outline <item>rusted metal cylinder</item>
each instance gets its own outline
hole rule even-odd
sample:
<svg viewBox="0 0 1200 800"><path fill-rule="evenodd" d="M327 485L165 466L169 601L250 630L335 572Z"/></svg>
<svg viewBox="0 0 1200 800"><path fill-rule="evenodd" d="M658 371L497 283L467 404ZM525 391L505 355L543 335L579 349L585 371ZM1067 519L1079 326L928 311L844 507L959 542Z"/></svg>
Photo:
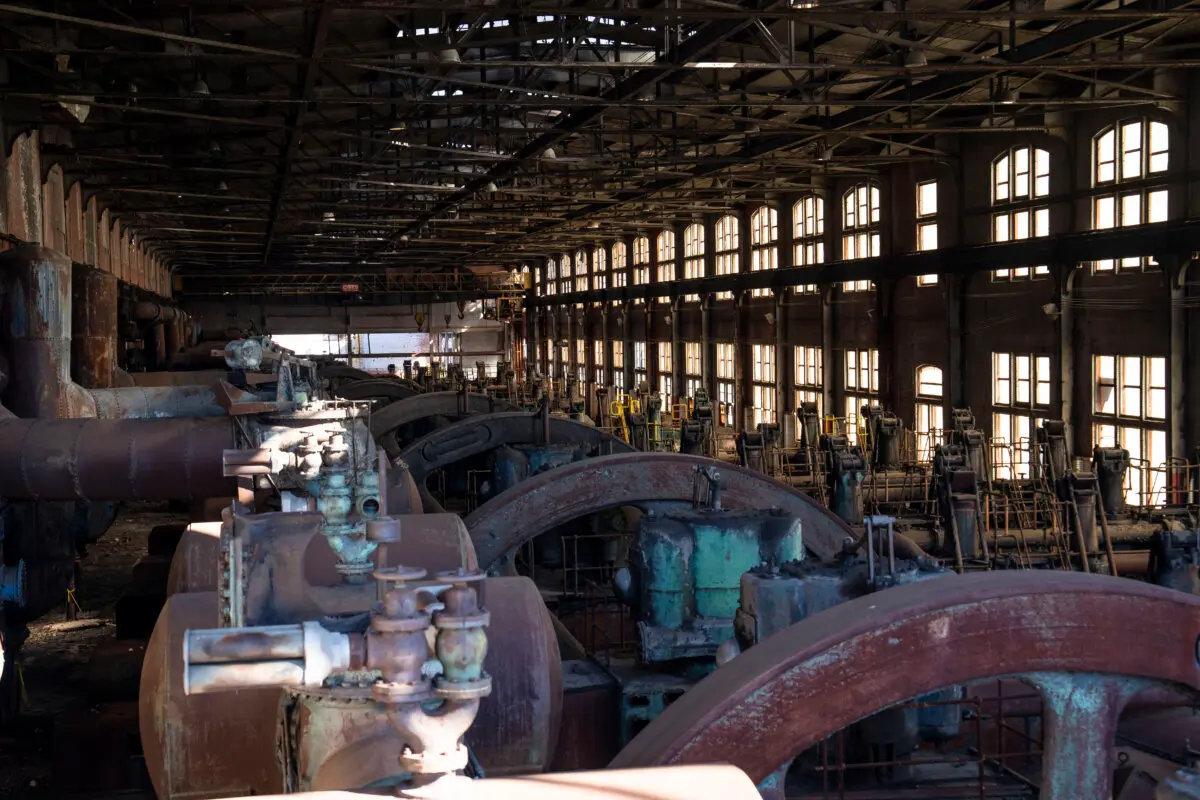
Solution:
<svg viewBox="0 0 1200 800"><path fill-rule="evenodd" d="M169 323L160 323L154 325L151 330L151 339L154 350L154 358L153 363L156 368L166 368L168 364L167 332L170 327Z"/></svg>
<svg viewBox="0 0 1200 800"><path fill-rule="evenodd" d="M148 323L156 323L172 322L176 320L180 313L179 309L174 307L148 301L137 302L132 313L136 321Z"/></svg>
<svg viewBox="0 0 1200 800"><path fill-rule="evenodd" d="M220 405L213 390L205 386L180 386L176 387L135 387L92 390L90 393L95 401L97 417L103 419L158 419L200 417L227 417L226 411Z"/></svg>
<svg viewBox="0 0 1200 800"><path fill-rule="evenodd" d="M183 347L184 316L181 311L174 320L164 324L165 336L166 357L169 359L174 357Z"/></svg>
<svg viewBox="0 0 1200 800"><path fill-rule="evenodd" d="M7 339L8 355L12 378L3 399L4 405L19 417L47 419L94 416L94 405L88 395L70 380L71 262L66 256L44 247L31 245L17 248L0 254L0 278L3 282L2 330Z"/></svg>
<svg viewBox="0 0 1200 800"><path fill-rule="evenodd" d="M234 495L234 482L222 476L222 452L234 446L232 427L227 421L182 419L154 420L38 420L12 419L0 423L0 497L12 500L183 500Z"/></svg>
<svg viewBox="0 0 1200 800"><path fill-rule="evenodd" d="M72 271L71 357L70 369L73 380L87 389L113 387L117 348L118 281L115 276L82 264L73 264Z"/></svg>

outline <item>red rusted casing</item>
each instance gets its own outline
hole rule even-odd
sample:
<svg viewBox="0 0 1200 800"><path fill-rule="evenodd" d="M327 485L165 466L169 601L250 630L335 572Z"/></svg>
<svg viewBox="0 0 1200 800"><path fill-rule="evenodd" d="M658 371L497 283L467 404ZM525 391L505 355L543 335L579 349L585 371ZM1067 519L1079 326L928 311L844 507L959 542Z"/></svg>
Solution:
<svg viewBox="0 0 1200 800"><path fill-rule="evenodd" d="M117 348L118 281L115 276L82 264L74 264L72 268L71 361L71 375L75 382L87 389L113 387Z"/></svg>

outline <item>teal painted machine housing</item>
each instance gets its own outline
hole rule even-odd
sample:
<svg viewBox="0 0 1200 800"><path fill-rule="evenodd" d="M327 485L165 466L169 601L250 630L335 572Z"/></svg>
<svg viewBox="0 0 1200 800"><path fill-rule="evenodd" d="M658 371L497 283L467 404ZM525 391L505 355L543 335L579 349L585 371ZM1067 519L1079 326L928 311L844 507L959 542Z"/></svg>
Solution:
<svg viewBox="0 0 1200 800"><path fill-rule="evenodd" d="M691 510L660 515L648 514L641 520L631 560L640 611L638 626L642 661L648 663L714 657L719 643L733 635L733 623L739 604L741 575L763 564L781 565L801 561L805 558L800 520L775 509L769 510Z"/></svg>

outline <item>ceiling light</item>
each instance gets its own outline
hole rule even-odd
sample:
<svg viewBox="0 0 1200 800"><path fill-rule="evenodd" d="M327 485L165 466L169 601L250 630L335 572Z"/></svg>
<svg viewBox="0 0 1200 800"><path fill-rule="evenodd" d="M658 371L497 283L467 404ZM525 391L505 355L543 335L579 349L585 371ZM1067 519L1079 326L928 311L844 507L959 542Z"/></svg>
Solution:
<svg viewBox="0 0 1200 800"><path fill-rule="evenodd" d="M558 156L556 152L552 147L547 147L543 152L541 157L545 160L556 160Z"/></svg>
<svg viewBox="0 0 1200 800"><path fill-rule="evenodd" d="M202 79L198 78L192 86L190 92L194 96L203 97L207 97L211 95L210 89L207 83Z"/></svg>
<svg viewBox="0 0 1200 800"><path fill-rule="evenodd" d="M906 67L915 68L925 67L929 64L927 58L922 50L910 49L905 58L904 63Z"/></svg>
<svg viewBox="0 0 1200 800"><path fill-rule="evenodd" d="M1008 105L1016 103L1019 97L1018 91L1006 85L998 90L996 94L996 102Z"/></svg>
<svg viewBox="0 0 1200 800"><path fill-rule="evenodd" d="M489 181L484 188L484 192L493 193L498 191L497 185L493 182Z"/></svg>
<svg viewBox="0 0 1200 800"><path fill-rule="evenodd" d="M327 222L331 222L335 221L335 213L331 211L326 211L323 215L323 220Z"/></svg>
<svg viewBox="0 0 1200 800"><path fill-rule="evenodd" d="M216 187L218 192L224 192L228 191L228 186L225 181L220 181Z"/></svg>

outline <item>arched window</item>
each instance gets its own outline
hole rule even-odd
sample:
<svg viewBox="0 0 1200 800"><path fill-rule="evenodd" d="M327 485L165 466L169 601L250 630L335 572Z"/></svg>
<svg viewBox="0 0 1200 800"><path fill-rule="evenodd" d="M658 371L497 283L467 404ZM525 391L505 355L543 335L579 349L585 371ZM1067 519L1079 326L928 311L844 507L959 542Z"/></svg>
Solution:
<svg viewBox="0 0 1200 800"><path fill-rule="evenodd" d="M657 239L658 281L664 284L676 281L675 269L676 265L675 236L673 230L665 230L658 234Z"/></svg>
<svg viewBox="0 0 1200 800"><path fill-rule="evenodd" d="M607 247L603 245L598 245L593 250L593 286L597 289L606 289L608 284L608 270Z"/></svg>
<svg viewBox="0 0 1200 800"><path fill-rule="evenodd" d="M557 259L552 257L547 260L545 271L546 275L545 288L545 295L550 296L557 294Z"/></svg>
<svg viewBox="0 0 1200 800"><path fill-rule="evenodd" d="M716 246L715 255L715 274L719 276L737 274L740 270L740 233L738 219L732 215L726 215L717 220L715 227ZM718 292L717 299L732 299L732 292Z"/></svg>
<svg viewBox="0 0 1200 800"><path fill-rule="evenodd" d="M650 246L649 237L641 236L634 239L633 244L633 282L635 286L650 283ZM644 302L643 298L638 298L633 302L640 304Z"/></svg>
<svg viewBox="0 0 1200 800"><path fill-rule="evenodd" d="M864 183L855 186L845 193L843 200L842 240L843 259L850 260L880 256L880 193L877 187ZM848 291L866 291L872 288L871 280L858 280L843 283L843 290Z"/></svg>
<svg viewBox="0 0 1200 800"><path fill-rule="evenodd" d="M624 241L618 241L613 245L612 252L612 284L614 288L619 288L627 286L627 249ZM614 306L618 301L613 301Z"/></svg>
<svg viewBox="0 0 1200 800"><path fill-rule="evenodd" d="M794 266L806 266L824 263L824 199L816 195L809 195L797 201L793 208L794 230ZM816 283L796 286L795 290L800 293L815 293L818 287Z"/></svg>
<svg viewBox="0 0 1200 800"><path fill-rule="evenodd" d="M684 280L699 278L704 276L705 232L703 226L699 223L694 223L686 228L684 232ZM685 296L685 300L694 302L700 299L696 293Z"/></svg>
<svg viewBox="0 0 1200 800"><path fill-rule="evenodd" d="M943 416L943 373L941 368L927 365L919 367L916 372L916 390L915 427L918 461L927 461L931 459L938 435L944 429Z"/></svg>
<svg viewBox="0 0 1200 800"><path fill-rule="evenodd" d="M773 270L778 267L778 211L768 206L763 206L756 210L751 217L751 271ZM754 289L752 295L756 297L765 297L772 293L767 289Z"/></svg>
<svg viewBox="0 0 1200 800"><path fill-rule="evenodd" d="M992 162L991 195L994 211L992 217L992 242L1005 242L1049 235L1049 209L1044 200L1050 193L1050 154L1046 150L1023 145L1004 151ZM1049 274L1048 266L1017 266L993 271L994 280L1017 280Z"/></svg>
<svg viewBox="0 0 1200 800"><path fill-rule="evenodd" d="M675 280L674 273L674 230L664 230L658 235L659 260L659 283L670 283Z"/></svg>
<svg viewBox="0 0 1200 800"><path fill-rule="evenodd" d="M571 254L563 254L560 261L560 272L559 274L560 282L559 292L565 294L572 292L572 283L571 279L573 272L572 268L573 264Z"/></svg>
<svg viewBox="0 0 1200 800"><path fill-rule="evenodd" d="M588 268L587 253L581 248L576 252L575 267L575 273L576 277L575 282L575 291L580 292L586 292L588 289Z"/></svg>
<svg viewBox="0 0 1200 800"><path fill-rule="evenodd" d="M1141 119L1124 121L1103 130L1094 138L1092 187L1101 191L1093 197L1093 230L1167 221L1168 217L1168 192L1165 186L1152 184L1156 177L1167 172L1169 159L1167 124ZM1150 257L1130 257L1117 260L1110 259L1093 262L1093 270L1099 272L1140 270L1157 265Z"/></svg>

